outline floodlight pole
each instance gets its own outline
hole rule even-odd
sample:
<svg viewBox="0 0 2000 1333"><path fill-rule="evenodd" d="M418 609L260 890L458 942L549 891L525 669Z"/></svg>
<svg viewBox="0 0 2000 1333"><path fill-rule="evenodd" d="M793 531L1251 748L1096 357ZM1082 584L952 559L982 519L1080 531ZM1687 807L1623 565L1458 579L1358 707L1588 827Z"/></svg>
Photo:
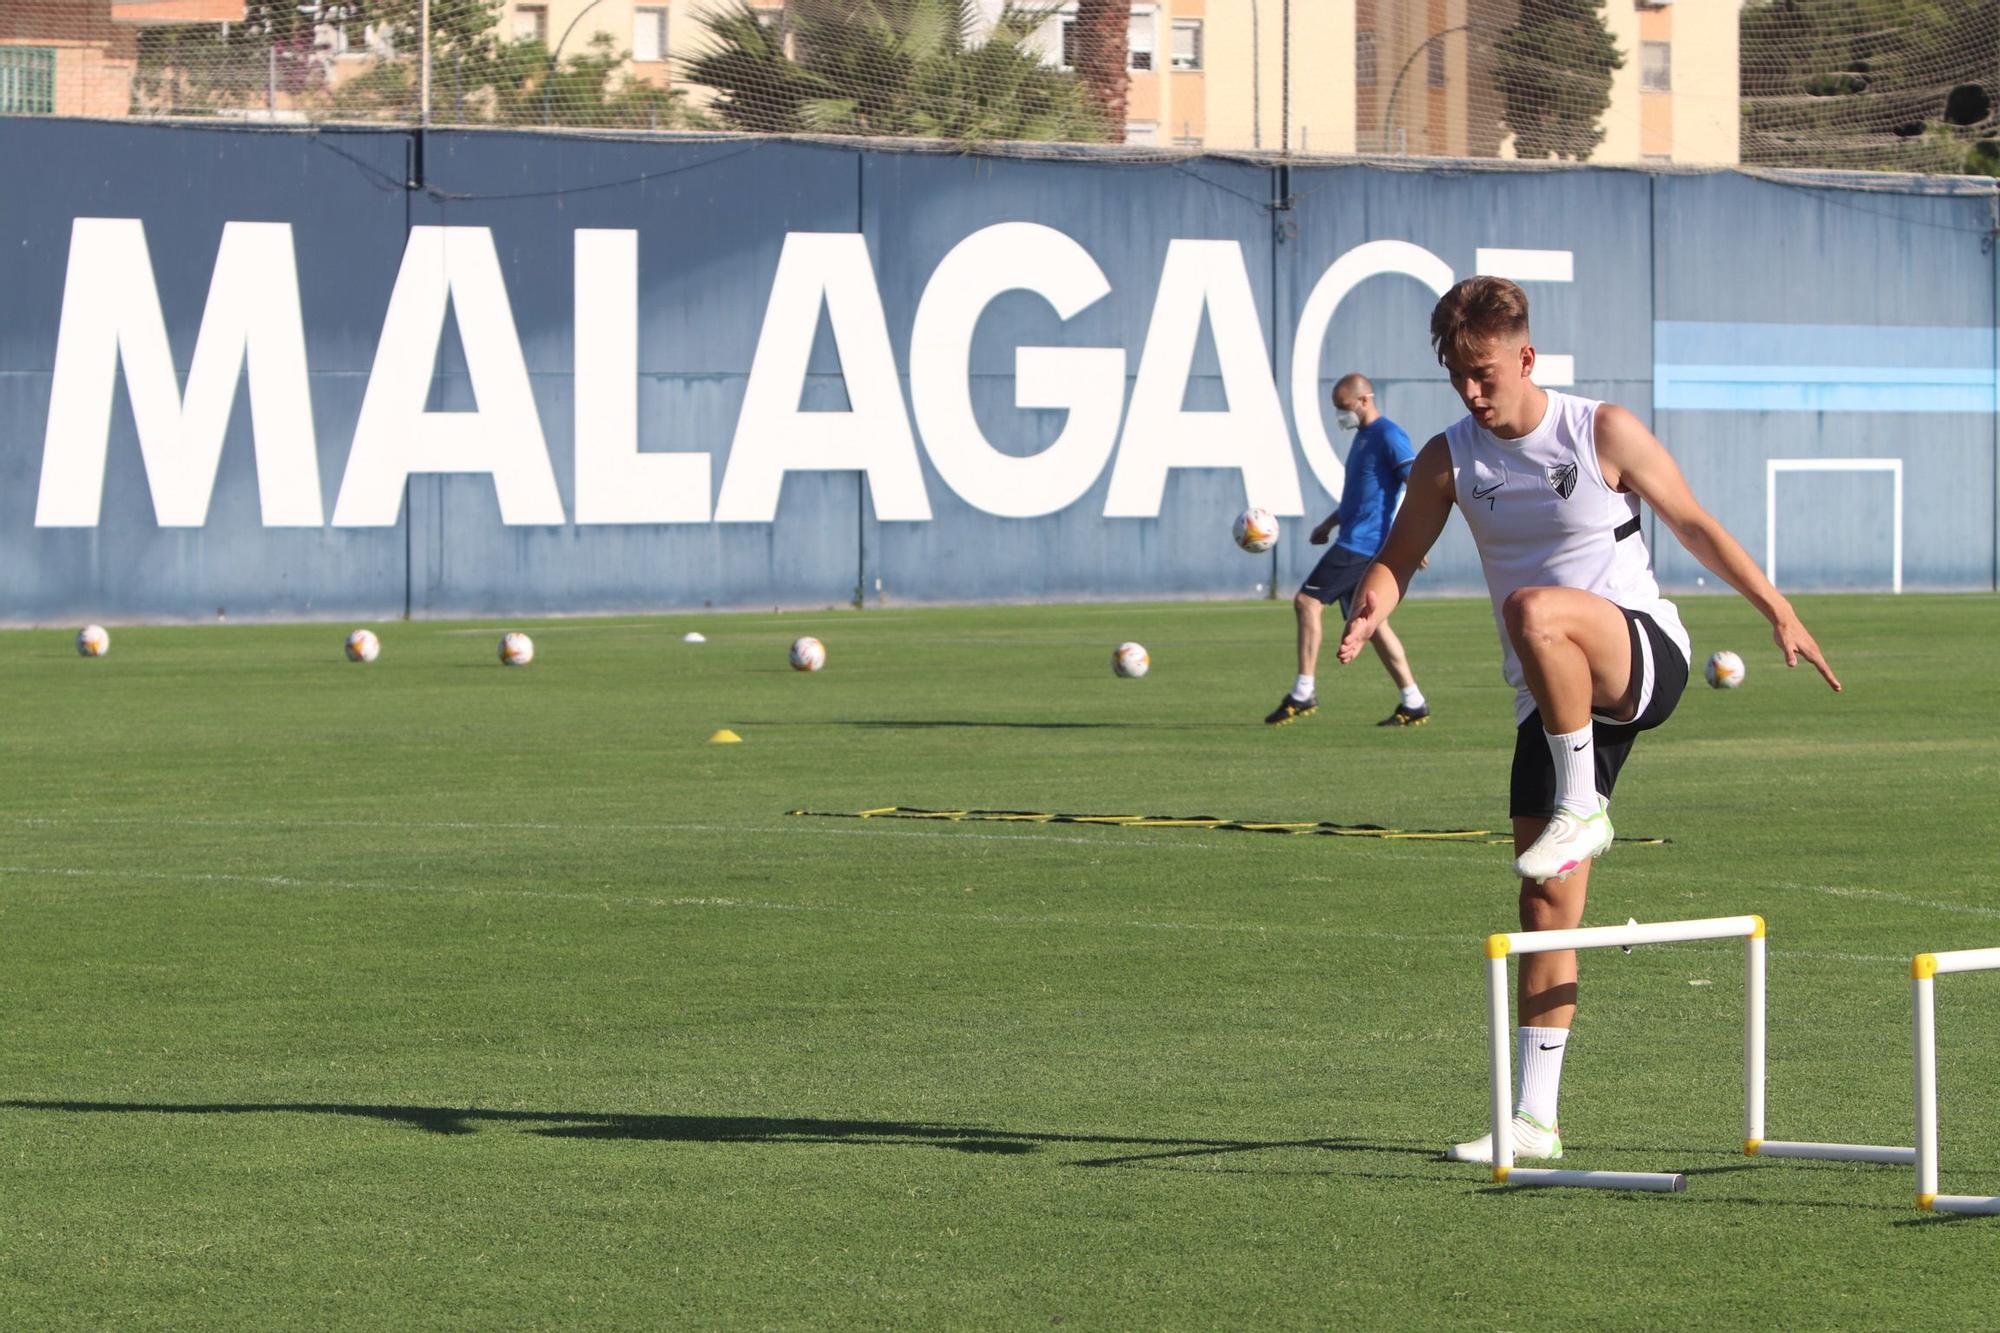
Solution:
<svg viewBox="0 0 2000 1333"><path fill-rule="evenodd" d="M430 19L430 0L420 0L419 12L420 34L420 87L419 128L428 128L430 124L431 83L432 71Z"/></svg>
<svg viewBox="0 0 2000 1333"><path fill-rule="evenodd" d="M1252 46L1252 93L1253 111L1252 122L1253 150L1261 149L1261 72L1262 56L1260 28L1259 0L1250 0L1251 8ZM1996 576L1996 588L2000 588L2000 576Z"/></svg>
<svg viewBox="0 0 2000 1333"><path fill-rule="evenodd" d="M1291 46L1291 0L1284 0L1281 21L1281 128L1282 138L1281 151L1288 155L1291 153L1291 87L1290 68Z"/></svg>

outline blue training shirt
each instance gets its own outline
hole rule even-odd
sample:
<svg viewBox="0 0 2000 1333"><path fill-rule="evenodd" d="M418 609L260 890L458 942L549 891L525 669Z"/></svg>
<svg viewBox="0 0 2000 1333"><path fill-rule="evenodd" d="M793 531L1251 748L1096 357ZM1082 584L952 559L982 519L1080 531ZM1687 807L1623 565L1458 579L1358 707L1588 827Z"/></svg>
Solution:
<svg viewBox="0 0 2000 1333"><path fill-rule="evenodd" d="M1385 541L1404 486L1416 458L1408 435L1385 415L1358 430L1346 460L1343 492L1338 512L1339 524L1332 543L1337 547L1372 558Z"/></svg>

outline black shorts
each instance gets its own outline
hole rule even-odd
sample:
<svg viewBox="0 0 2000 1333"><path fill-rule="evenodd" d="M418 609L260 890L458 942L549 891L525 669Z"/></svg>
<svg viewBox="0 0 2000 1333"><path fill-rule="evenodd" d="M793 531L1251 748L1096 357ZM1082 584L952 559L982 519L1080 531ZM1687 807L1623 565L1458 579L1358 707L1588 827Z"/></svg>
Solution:
<svg viewBox="0 0 2000 1333"><path fill-rule="evenodd" d="M1689 665L1678 646L1644 613L1622 608L1631 636L1632 674L1630 687L1642 705L1634 719L1621 722L1592 713L1596 787L1607 799L1639 733L1662 725L1674 710L1687 684ZM1518 728L1510 785L1510 813L1513 817L1548 818L1555 812L1556 775L1540 713L1537 709Z"/></svg>
<svg viewBox="0 0 2000 1333"><path fill-rule="evenodd" d="M1319 560L1301 587L1300 594L1309 595L1328 605L1338 603L1344 617L1351 618L1353 596L1363 575L1374 560L1373 555L1364 555L1346 548L1333 545Z"/></svg>

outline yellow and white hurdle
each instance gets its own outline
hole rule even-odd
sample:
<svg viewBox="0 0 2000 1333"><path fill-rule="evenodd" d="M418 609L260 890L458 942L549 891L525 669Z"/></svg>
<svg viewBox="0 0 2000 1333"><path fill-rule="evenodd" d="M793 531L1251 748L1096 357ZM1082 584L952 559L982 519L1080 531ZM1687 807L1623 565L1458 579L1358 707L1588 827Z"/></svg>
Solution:
<svg viewBox="0 0 2000 1333"><path fill-rule="evenodd" d="M1620 926L1493 934L1486 941L1494 1180L1500 1184L1678 1192L1686 1190L1685 1174L1522 1168L1514 1166L1512 1135L1511 1007L1507 959L1523 954L1740 938L1745 941L1745 1049L1743 1150L1751 1156L1903 1164L1920 1162L1920 1150L1905 1147L1766 1139L1765 1134L1767 927L1762 915L1747 915ZM1925 1021L1919 1009L1920 1125ZM1993 961L1966 966L2000 967L2000 949L1967 953L1992 956ZM2000 1199L1976 1201L1995 1205L1986 1211L2000 1212Z"/></svg>
<svg viewBox="0 0 2000 1333"><path fill-rule="evenodd" d="M1925 1211L1959 1214L2000 1214L2000 1196L1952 1195L1938 1193L1938 1126L1934 988L1937 975L2000 969L2000 947L1917 954L1911 966L1915 1055L1916 1143L1917 1207Z"/></svg>

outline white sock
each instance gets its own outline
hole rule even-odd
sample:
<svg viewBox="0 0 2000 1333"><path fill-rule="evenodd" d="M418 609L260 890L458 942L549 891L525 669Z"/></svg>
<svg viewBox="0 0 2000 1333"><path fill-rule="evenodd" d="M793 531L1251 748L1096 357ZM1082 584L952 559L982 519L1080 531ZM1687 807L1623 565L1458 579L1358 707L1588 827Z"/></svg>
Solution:
<svg viewBox="0 0 2000 1333"><path fill-rule="evenodd" d="M1412 710L1418 710L1425 707L1425 697L1419 688L1414 684L1401 689L1401 701L1404 706Z"/></svg>
<svg viewBox="0 0 2000 1333"><path fill-rule="evenodd" d="M1314 698L1315 676L1310 674L1298 674L1291 691L1291 697L1302 701Z"/></svg>
<svg viewBox="0 0 2000 1333"><path fill-rule="evenodd" d="M1592 727L1588 722L1584 728L1566 734L1545 733L1554 764L1556 779L1556 806L1587 817L1597 812L1599 805L1595 784L1594 748Z"/></svg>
<svg viewBox="0 0 2000 1333"><path fill-rule="evenodd" d="M1520 1068L1520 1090L1515 1109L1529 1115L1544 1126L1554 1127L1557 1123L1557 1106L1562 1063L1570 1034L1568 1029L1522 1026L1517 1029L1517 1055Z"/></svg>

